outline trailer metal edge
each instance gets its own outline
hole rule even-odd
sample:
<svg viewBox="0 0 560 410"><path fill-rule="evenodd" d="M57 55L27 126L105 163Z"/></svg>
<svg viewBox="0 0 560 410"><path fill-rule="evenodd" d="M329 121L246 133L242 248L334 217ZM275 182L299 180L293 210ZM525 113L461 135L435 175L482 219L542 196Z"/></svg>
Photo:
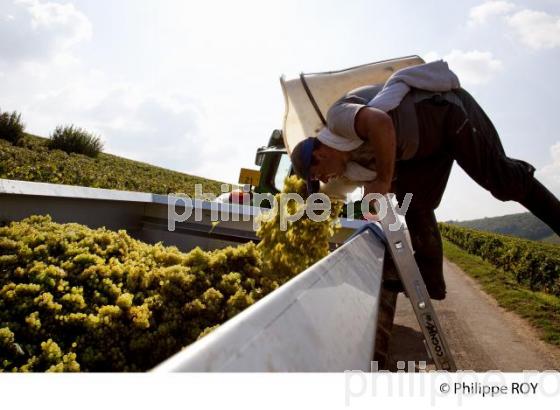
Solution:
<svg viewBox="0 0 560 410"><path fill-rule="evenodd" d="M161 363L152 371L161 372L335 372L350 370L369 371L374 354L385 250L384 244L370 231L365 231L279 288L222 325L208 335Z"/></svg>

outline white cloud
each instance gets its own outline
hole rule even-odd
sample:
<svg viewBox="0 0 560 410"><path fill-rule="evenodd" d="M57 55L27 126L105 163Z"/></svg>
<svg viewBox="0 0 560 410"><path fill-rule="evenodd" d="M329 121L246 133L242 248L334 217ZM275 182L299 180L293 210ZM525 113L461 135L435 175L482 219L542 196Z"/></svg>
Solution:
<svg viewBox="0 0 560 410"><path fill-rule="evenodd" d="M426 61L430 61L441 58L449 63L450 69L456 73L463 85L478 85L487 83L497 74L503 70L503 64L499 59L495 58L491 52L478 50L464 51L455 49L444 56L440 56L439 53L433 51L426 54Z"/></svg>
<svg viewBox="0 0 560 410"><path fill-rule="evenodd" d="M69 53L71 48L77 44L92 37L92 25L88 18L73 5L69 3L60 3L36 0L17 0L10 4L3 6L5 10L3 21L0 25L0 63L35 61L47 61L61 54Z"/></svg>
<svg viewBox="0 0 560 410"><path fill-rule="evenodd" d="M131 95L126 88L115 90L109 94L96 106L84 113L86 117L91 119L95 128L99 129L107 142L107 151L127 157L174 169L188 170L199 166L201 159L196 147L203 147L205 142L201 137L200 124L203 114L193 102L184 103L175 99L163 99L159 97L148 95Z"/></svg>
<svg viewBox="0 0 560 410"><path fill-rule="evenodd" d="M552 48L560 46L560 17L549 14L545 12L532 10L528 9L524 9L506 18L508 25L513 28L520 39L522 43L534 49L541 49Z"/></svg>
<svg viewBox="0 0 560 410"><path fill-rule="evenodd" d="M560 141L550 147L550 151L552 159L551 163L546 165L535 173L538 179L539 179L554 193L558 196L560 196Z"/></svg>
<svg viewBox="0 0 560 410"><path fill-rule="evenodd" d="M529 47L537 50L542 49L552 48L560 46L560 16L553 15L542 11L533 10L525 8L521 9L513 3L501 0L486 2L470 9L468 22L469 26L477 26L487 22L492 17L500 16L510 29L514 31L521 43Z"/></svg>
<svg viewBox="0 0 560 410"><path fill-rule="evenodd" d="M514 10L516 7L514 4L506 1L496 0L498 1L489 1L477 6L472 8L469 13L469 25L476 25L485 23L488 19L495 16L499 16L507 14Z"/></svg>

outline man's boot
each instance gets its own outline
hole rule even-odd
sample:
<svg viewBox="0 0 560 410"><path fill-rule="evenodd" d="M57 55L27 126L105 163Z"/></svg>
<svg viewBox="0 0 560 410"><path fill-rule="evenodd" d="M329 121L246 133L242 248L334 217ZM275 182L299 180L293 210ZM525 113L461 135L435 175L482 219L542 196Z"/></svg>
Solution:
<svg viewBox="0 0 560 410"><path fill-rule="evenodd" d="M539 181L533 177L526 197L519 202L525 207L534 215L541 219L546 224L558 235L560 235L560 201L543 185Z"/></svg>

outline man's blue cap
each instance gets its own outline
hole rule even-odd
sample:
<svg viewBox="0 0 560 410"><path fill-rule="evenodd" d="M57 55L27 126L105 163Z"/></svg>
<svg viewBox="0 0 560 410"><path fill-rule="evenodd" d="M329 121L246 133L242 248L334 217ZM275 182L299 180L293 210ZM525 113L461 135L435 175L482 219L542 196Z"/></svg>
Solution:
<svg viewBox="0 0 560 410"><path fill-rule="evenodd" d="M320 187L320 182L316 180L311 180L311 167L313 156L313 149L318 146L319 140L314 137L308 137L295 146L291 153L291 159L293 168L296 174L306 182L307 186L308 195L318 192Z"/></svg>

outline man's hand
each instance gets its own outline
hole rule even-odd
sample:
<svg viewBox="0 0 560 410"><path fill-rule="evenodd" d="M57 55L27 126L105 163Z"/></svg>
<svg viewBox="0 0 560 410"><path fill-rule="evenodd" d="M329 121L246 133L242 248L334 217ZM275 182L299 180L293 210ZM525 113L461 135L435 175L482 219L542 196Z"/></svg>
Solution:
<svg viewBox="0 0 560 410"><path fill-rule="evenodd" d="M369 194L378 194L385 195L390 192L392 185L390 181L386 181L378 179L376 179L364 185L364 197ZM373 199L370 203L370 212L363 214L364 219L369 220L375 221L379 220L379 219L375 211L377 204L377 200Z"/></svg>
<svg viewBox="0 0 560 410"><path fill-rule="evenodd" d="M364 185L364 196L371 193L377 193L383 195L385 195L390 192L391 186L391 181L388 181L377 179L369 182Z"/></svg>

